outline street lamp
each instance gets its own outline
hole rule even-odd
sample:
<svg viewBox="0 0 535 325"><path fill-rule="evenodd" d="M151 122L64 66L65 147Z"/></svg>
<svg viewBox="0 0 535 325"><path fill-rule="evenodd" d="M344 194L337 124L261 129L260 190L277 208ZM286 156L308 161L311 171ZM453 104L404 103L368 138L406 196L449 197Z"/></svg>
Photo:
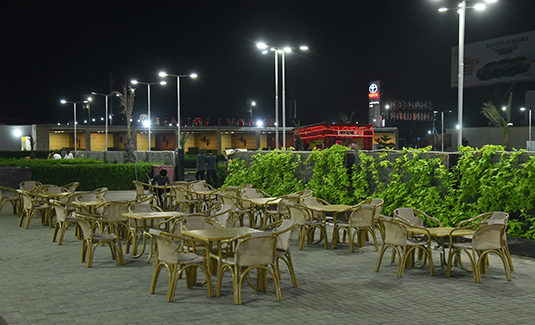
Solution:
<svg viewBox="0 0 535 325"><path fill-rule="evenodd" d="M142 82L135 80L131 80L131 84L135 84L133 85L140 84L147 85L148 93L147 98L148 96L148 151L150 151L151 142L151 138L150 134L151 132L151 128L150 124L151 124L150 116L150 112L151 100L150 91L151 85L158 85L156 84L164 85L167 83L164 81L159 82L155 83L150 83Z"/></svg>
<svg viewBox="0 0 535 325"><path fill-rule="evenodd" d="M250 106L248 110L246 111L251 114L249 115L251 116L250 119L253 120L253 107L257 106L256 105L256 101L252 100L248 100Z"/></svg>
<svg viewBox="0 0 535 325"><path fill-rule="evenodd" d="M73 118L74 130L74 151L77 151L77 139L76 132L77 134L76 125L76 106L77 104L86 103L89 101L87 100L77 102L69 101L63 99L60 101L62 104L66 104L68 103L73 104L73 110L74 114Z"/></svg>
<svg viewBox="0 0 535 325"><path fill-rule="evenodd" d="M177 81L177 148L181 150L180 138L181 140L180 133L180 121L181 117L180 112L180 80L181 76L183 78L187 77L192 78L196 78L199 76L198 75L194 73L187 75L167 74L169 73L164 72L160 72L159 75L161 77L168 77L166 76L176 77Z"/></svg>
<svg viewBox="0 0 535 325"><path fill-rule="evenodd" d="M472 8L478 10L483 10L487 7L484 4L480 3L470 7L467 7L467 2L472 2L477 0L464 0L459 3L458 8L439 8L439 12L444 12L450 10L457 10L459 14L459 37L458 60L458 126L459 130L458 137L458 147L460 148L462 145L462 133L463 107L464 76L464 48L465 26L466 9ZM496 0L484 0L484 2L491 3L498 1Z"/></svg>
<svg viewBox="0 0 535 325"><path fill-rule="evenodd" d="M267 48L270 48L270 51L274 52L275 56L275 97L276 101L275 110L276 141L276 148L279 149L278 120L278 58L278 54L282 54L282 87L283 95L282 100L283 138L283 147L285 147L286 141L286 134L285 130L286 126L285 99L286 94L285 87L285 53L291 53L294 48L292 47L281 47L269 46L264 43L257 43L257 47L262 50L262 54L267 54L268 52ZM301 45L298 50L304 51L308 50L308 46Z"/></svg>
<svg viewBox="0 0 535 325"><path fill-rule="evenodd" d="M108 122L109 118L108 113L108 98L110 94L105 94L93 92L90 93L93 95L105 96L105 151L109 150L108 149Z"/></svg>

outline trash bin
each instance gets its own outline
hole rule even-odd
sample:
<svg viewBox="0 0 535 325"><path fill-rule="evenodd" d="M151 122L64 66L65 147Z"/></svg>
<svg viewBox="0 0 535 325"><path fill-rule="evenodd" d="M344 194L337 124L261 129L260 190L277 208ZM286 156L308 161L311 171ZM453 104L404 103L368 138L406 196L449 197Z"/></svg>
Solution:
<svg viewBox="0 0 535 325"><path fill-rule="evenodd" d="M173 165L153 165L153 175L155 175L159 174L161 170L167 170L167 175L171 181L171 182L175 181L175 166Z"/></svg>

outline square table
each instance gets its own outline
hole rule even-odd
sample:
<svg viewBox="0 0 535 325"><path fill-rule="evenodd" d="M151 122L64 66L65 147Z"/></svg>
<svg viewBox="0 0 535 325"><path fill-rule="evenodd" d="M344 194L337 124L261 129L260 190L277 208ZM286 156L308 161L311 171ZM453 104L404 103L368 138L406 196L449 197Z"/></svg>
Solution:
<svg viewBox="0 0 535 325"><path fill-rule="evenodd" d="M212 250L214 243L219 243L219 241L233 238L239 236L259 232L263 230L246 227L232 227L230 228L215 228L192 230L183 230L181 234L184 236L188 236L205 242L206 247L207 259L207 268L209 273L213 272L212 271L212 262L209 254Z"/></svg>
<svg viewBox="0 0 535 325"><path fill-rule="evenodd" d="M312 210L322 212L323 214L323 221L325 225L327 221L326 212L333 213L333 219L334 227L336 227L337 215L341 212L345 212L349 209L353 207L352 205L338 204L333 204L331 205L311 205L306 207ZM335 234L333 231L333 236L331 246L332 250L336 248L338 240L338 238L335 238Z"/></svg>
<svg viewBox="0 0 535 325"><path fill-rule="evenodd" d="M475 230L469 229L458 229L454 227L430 227L425 229L419 228L407 228L407 232L410 234L423 235L429 235L437 242L439 246L439 250L441 266L442 270L446 272L447 265L445 257L445 248L444 250L445 237L470 236L474 234ZM453 233L452 232L453 230L457 230Z"/></svg>
<svg viewBox="0 0 535 325"><path fill-rule="evenodd" d="M176 211L152 211L150 212L134 212L122 213L123 216L133 220L134 227L136 235L132 237L132 257L137 258L141 256L144 252L146 244L146 237L147 233L145 231L147 227L146 221L153 221L159 219L169 219L177 217L183 216L187 213ZM137 255L137 249L138 243L137 236L138 228L137 224L137 220L142 221L143 239L143 243L141 252ZM149 256L148 261L152 258L152 242L151 240L151 247Z"/></svg>

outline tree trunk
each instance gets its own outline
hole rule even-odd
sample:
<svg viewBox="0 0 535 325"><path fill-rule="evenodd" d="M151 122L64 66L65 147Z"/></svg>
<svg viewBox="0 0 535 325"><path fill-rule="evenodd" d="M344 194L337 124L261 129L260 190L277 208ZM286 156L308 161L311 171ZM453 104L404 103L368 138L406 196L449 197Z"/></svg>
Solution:
<svg viewBox="0 0 535 325"><path fill-rule="evenodd" d="M128 136L126 139L125 143L125 147L124 158L125 163L135 163L136 161L136 157L134 153L134 145L133 141L132 136Z"/></svg>

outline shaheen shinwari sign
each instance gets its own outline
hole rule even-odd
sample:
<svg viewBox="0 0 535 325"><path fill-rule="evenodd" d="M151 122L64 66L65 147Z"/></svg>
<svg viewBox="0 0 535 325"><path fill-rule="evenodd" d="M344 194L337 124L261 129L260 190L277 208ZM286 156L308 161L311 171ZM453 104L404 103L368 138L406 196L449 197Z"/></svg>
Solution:
<svg viewBox="0 0 535 325"><path fill-rule="evenodd" d="M535 45L535 31L523 33L492 39L474 43L466 44L464 51L464 87L472 87L502 83L526 81L535 80ZM452 48L451 88L456 88L458 85L458 45Z"/></svg>

